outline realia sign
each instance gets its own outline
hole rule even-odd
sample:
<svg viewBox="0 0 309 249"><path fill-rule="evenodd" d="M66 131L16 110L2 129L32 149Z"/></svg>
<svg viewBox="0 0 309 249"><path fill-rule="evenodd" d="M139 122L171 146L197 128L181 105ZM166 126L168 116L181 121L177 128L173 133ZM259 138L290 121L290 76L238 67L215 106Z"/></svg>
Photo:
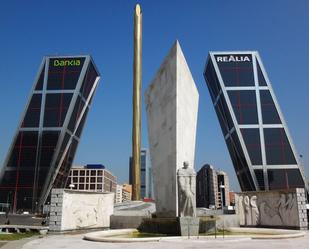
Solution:
<svg viewBox="0 0 309 249"><path fill-rule="evenodd" d="M244 55L224 55L222 56L217 56L216 59L217 62L249 62L251 61L249 57L250 56Z"/></svg>

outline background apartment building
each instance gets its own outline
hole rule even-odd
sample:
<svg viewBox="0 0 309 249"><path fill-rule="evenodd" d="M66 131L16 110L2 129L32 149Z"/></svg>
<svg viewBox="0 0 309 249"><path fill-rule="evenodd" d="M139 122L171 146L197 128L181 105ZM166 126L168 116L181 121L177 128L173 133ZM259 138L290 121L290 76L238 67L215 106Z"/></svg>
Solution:
<svg viewBox="0 0 309 249"><path fill-rule="evenodd" d="M106 169L104 165L100 164L89 164L84 166L72 166L71 171L70 169L69 177L67 181L67 188L79 190L83 190L101 192L112 192L116 193L117 178L110 171Z"/></svg>
<svg viewBox="0 0 309 249"><path fill-rule="evenodd" d="M228 177L226 173L222 171L216 171L212 165L206 164L197 172L196 183L196 197L197 207L216 208L221 209L222 205L225 206L230 206L229 193L229 182Z"/></svg>

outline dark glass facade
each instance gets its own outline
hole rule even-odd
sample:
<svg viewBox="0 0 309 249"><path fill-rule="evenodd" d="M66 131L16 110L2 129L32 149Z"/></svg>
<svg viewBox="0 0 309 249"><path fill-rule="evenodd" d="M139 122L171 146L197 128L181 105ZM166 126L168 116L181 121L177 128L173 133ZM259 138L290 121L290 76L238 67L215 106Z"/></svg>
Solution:
<svg viewBox="0 0 309 249"><path fill-rule="evenodd" d="M51 188L64 188L71 167L93 95L100 77L90 56L74 56L72 57L45 57L42 63L30 97L15 137L9 150L4 166L1 170L0 179L0 203L7 203L11 205L11 211L16 212L24 210L31 211L38 211L48 198Z"/></svg>
<svg viewBox="0 0 309 249"><path fill-rule="evenodd" d="M210 94L230 155L242 190L247 191L277 189L285 189L299 187L304 187L308 189L303 169L298 158L285 122L267 76L258 52L211 52L208 58L204 73L205 78Z"/></svg>
<svg viewBox="0 0 309 249"><path fill-rule="evenodd" d="M140 188L141 193L141 197L142 199L147 198L151 198L153 197L152 182L152 173L150 164L149 155L147 149L141 149L141 159L140 178L141 190ZM133 185L133 172L132 157L130 157L129 160L129 184Z"/></svg>

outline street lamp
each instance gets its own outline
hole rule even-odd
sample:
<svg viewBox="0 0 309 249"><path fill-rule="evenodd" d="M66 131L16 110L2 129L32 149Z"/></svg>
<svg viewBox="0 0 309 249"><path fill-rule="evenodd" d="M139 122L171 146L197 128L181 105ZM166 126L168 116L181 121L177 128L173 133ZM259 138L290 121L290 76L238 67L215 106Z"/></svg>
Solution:
<svg viewBox="0 0 309 249"><path fill-rule="evenodd" d="M72 182L69 186L71 190L72 190L75 186Z"/></svg>
<svg viewBox="0 0 309 249"><path fill-rule="evenodd" d="M223 200L223 192L225 188L225 185L222 184L222 181L220 187L219 185L221 196L221 205L223 220L223 237L224 239L224 235L225 225L224 218L223 203L224 205Z"/></svg>

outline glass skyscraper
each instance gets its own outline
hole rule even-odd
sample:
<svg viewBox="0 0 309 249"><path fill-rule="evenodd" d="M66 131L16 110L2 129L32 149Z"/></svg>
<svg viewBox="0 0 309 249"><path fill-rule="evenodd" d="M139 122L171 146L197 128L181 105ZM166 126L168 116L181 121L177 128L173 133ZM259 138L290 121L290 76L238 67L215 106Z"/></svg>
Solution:
<svg viewBox="0 0 309 249"><path fill-rule="evenodd" d="M147 198L153 198L153 182L152 169L148 150L142 148L141 151L141 163L140 174L141 180L140 178L141 184L141 197L142 199ZM129 182L132 186L133 182L133 177L132 173L133 171L132 166L133 168L132 161L132 157L130 157L129 162Z"/></svg>
<svg viewBox="0 0 309 249"><path fill-rule="evenodd" d="M247 191L282 189L286 189L300 187L304 187L308 190L307 183L302 166L285 121L258 52L252 51L248 52L210 52L206 64L204 75L219 122L242 190Z"/></svg>
<svg viewBox="0 0 309 249"><path fill-rule="evenodd" d="M91 102L99 80L99 74L90 56L58 56L54 57L44 57L32 89L31 94L6 158L0 174L0 203L9 203L13 212L20 210L37 211L46 201L52 188L64 188L74 157Z"/></svg>

